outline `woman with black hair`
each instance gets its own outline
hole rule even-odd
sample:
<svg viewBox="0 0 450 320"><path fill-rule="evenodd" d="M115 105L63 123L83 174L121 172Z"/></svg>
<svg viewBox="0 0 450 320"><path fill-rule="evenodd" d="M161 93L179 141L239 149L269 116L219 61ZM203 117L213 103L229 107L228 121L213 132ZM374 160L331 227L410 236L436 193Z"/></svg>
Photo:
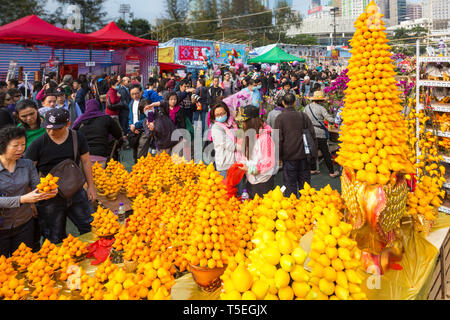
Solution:
<svg viewBox="0 0 450 320"><path fill-rule="evenodd" d="M32 100L26 99L21 101L16 105L16 109L17 117L19 122L18 127L23 127L26 131L26 148L36 139L42 135L46 132L45 128L42 126L43 122L43 118L39 113L37 104Z"/></svg>
<svg viewBox="0 0 450 320"><path fill-rule="evenodd" d="M259 109L251 104L244 107L240 107L238 116L236 117L236 121L242 121L242 127L244 131L244 137L249 138L248 142L242 143L238 147L239 154L236 161L244 165L243 169L247 179L246 188L252 200L257 193L261 197L266 193L274 188L274 175L277 171L275 160L275 145L271 137L272 129L264 122L260 116Z"/></svg>
<svg viewBox="0 0 450 320"><path fill-rule="evenodd" d="M26 133L24 129L12 126L9 126L4 128L0 129L0 236L0 255L4 255L8 257L23 243L29 247L33 247L34 237L34 229L32 204L42 200L50 199L56 196L58 190L50 192L41 193L35 188L39 183L39 177L36 169L32 161L27 159L22 159L22 155L25 151L26 139Z"/></svg>
<svg viewBox="0 0 450 320"><path fill-rule="evenodd" d="M177 93L172 91L167 95L167 99L163 100L164 101L155 102L150 105L152 107L168 107L168 114L170 118L175 125L177 129L186 129L186 116L182 108L180 107ZM143 110L145 111L149 109L149 108Z"/></svg>
<svg viewBox="0 0 450 320"><path fill-rule="evenodd" d="M234 133L237 129L237 126L230 116L230 111L228 107L224 102L220 101L213 106L210 113L211 133L212 140L215 152L215 166L217 171L226 179L227 171L235 161L236 141Z"/></svg>
<svg viewBox="0 0 450 320"><path fill-rule="evenodd" d="M12 116L7 107L7 104L12 100L9 97L8 93L4 92L0 92L0 128L4 127L8 125L14 125L14 120ZM8 100L5 99L9 98L8 99Z"/></svg>

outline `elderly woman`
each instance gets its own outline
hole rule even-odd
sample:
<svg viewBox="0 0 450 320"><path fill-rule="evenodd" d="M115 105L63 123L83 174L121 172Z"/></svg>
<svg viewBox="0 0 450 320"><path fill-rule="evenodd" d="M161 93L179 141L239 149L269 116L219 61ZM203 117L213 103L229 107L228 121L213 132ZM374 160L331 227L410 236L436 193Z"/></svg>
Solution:
<svg viewBox="0 0 450 320"><path fill-rule="evenodd" d="M32 204L56 196L57 191L45 193L39 193L36 187L39 182L39 178L36 168L31 160L21 159L22 155L25 150L26 140L26 134L25 129L17 127L8 127L0 129L0 235L0 255L4 255L8 257L17 249L22 242L31 248L33 244L34 229Z"/></svg>

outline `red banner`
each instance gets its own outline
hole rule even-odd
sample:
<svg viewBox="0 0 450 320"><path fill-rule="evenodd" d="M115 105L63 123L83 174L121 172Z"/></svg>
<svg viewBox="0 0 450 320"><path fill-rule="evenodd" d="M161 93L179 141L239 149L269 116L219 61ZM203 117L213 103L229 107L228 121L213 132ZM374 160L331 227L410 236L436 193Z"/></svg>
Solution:
<svg viewBox="0 0 450 320"><path fill-rule="evenodd" d="M205 48L209 50L211 53L211 49L210 47L202 46L179 46L179 53L178 60L188 60L201 61L202 59L203 54L202 53L202 49Z"/></svg>

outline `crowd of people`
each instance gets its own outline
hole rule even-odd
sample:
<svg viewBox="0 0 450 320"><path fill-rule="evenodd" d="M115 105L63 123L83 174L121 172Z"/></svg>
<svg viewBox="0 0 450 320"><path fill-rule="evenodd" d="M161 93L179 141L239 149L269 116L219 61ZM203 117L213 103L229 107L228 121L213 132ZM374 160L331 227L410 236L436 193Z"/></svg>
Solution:
<svg viewBox="0 0 450 320"><path fill-rule="evenodd" d="M39 249L41 237L57 244L65 238L67 217L74 223L80 234L89 232L96 193L91 169L94 161L105 165L110 158L118 160L120 149L132 149L134 161L145 155L165 152L171 154L178 151L185 142L183 138L173 141L173 133L178 129L184 129L193 136L195 127L200 127L202 134L209 132L205 146L213 144L215 169L225 178L229 169L236 163L246 174L239 188L240 194L245 188L251 198L265 193L274 188L274 175L281 170L287 196L298 193L306 181L310 184L311 174L318 174L316 149L321 151L331 177L340 175L334 167L327 144L328 132L323 122L333 123L334 119L321 104L326 100L322 89L338 76L337 72L319 64L314 68L300 67L275 73L264 72L257 68L251 71L236 72L235 68L218 69L211 75L200 74L197 78L188 73L182 78L172 72L164 73L157 78L150 78L144 88L140 76L131 77L117 74L88 77L82 74L76 79L66 74L58 84L56 73L48 74L43 82L37 82L26 90L24 84L13 79L0 84L0 255L10 255L22 241L35 250ZM86 183L68 197L56 192L38 192L39 177L52 172L66 161L71 161L82 170ZM251 95L251 102L234 110L222 100L242 91ZM264 96L272 96L276 102L271 111L266 114L263 107ZM245 141L237 132L241 129L245 135L253 130L256 134L252 142ZM295 110L300 96L305 112ZM278 130L278 142L273 137L273 130ZM279 150L279 159L275 155L275 149Z"/></svg>

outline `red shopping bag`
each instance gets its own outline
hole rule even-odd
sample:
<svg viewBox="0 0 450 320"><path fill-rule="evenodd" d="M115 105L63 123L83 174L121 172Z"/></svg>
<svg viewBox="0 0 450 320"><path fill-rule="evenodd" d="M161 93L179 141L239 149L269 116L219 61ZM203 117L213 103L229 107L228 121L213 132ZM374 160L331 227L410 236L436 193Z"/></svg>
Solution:
<svg viewBox="0 0 450 320"><path fill-rule="evenodd" d="M235 163L229 168L227 172L227 176L225 180L225 184L227 188L227 193L229 198L233 197L234 195L236 198L238 189L236 187L242 179L245 173L245 171L241 169L243 168L243 164L237 163Z"/></svg>

